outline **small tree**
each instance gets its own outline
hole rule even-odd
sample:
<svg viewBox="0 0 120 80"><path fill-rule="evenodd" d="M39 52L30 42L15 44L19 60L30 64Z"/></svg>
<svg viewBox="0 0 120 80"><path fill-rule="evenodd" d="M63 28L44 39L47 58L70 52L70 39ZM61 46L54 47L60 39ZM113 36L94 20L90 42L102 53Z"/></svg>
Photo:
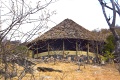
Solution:
<svg viewBox="0 0 120 80"><path fill-rule="evenodd" d="M106 62L107 60L109 63L113 62L114 56L114 54L109 52L110 51L105 51L104 57Z"/></svg>
<svg viewBox="0 0 120 80"><path fill-rule="evenodd" d="M114 39L113 35L109 35L106 40L106 44L104 46L104 52L109 51L111 54L114 50L115 46Z"/></svg>

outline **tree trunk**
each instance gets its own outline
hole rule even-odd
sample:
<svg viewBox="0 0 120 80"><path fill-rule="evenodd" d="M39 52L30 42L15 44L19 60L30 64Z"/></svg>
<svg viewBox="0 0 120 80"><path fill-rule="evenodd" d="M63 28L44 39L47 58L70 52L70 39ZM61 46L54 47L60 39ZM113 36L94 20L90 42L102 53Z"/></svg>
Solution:
<svg viewBox="0 0 120 80"><path fill-rule="evenodd" d="M117 32L116 33L115 27L111 27L110 29L114 36L115 40L115 53L117 57L120 56L120 37Z"/></svg>
<svg viewBox="0 0 120 80"><path fill-rule="evenodd" d="M115 53L119 58L120 56L120 39L116 39L115 43L116 41L115 49Z"/></svg>

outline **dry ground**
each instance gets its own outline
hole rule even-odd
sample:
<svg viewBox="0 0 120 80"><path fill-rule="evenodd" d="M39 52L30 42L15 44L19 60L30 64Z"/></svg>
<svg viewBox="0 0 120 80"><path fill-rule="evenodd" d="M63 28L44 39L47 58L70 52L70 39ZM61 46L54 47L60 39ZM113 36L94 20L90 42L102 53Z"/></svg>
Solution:
<svg viewBox="0 0 120 80"><path fill-rule="evenodd" d="M35 71L34 72L34 77L30 74L26 74L26 76L21 80L120 80L120 75L118 71L117 71L113 65L99 66L90 65L86 65L86 67L85 69L82 65L80 68L81 68L80 72L78 69L77 71L78 67L75 63L63 63L59 62L54 65L54 63L42 63L38 64L34 67ZM38 67L47 67L59 70L60 70L64 71L60 73L61 72L38 72L36 69ZM12 79L15 80L19 80L16 78Z"/></svg>

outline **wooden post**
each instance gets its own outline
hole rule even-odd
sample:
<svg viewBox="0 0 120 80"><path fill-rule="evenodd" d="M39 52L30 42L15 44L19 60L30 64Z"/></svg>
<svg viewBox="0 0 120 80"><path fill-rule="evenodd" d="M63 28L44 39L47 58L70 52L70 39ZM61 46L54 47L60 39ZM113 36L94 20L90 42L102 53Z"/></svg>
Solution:
<svg viewBox="0 0 120 80"><path fill-rule="evenodd" d="M35 52L31 51L32 58L34 58L34 53Z"/></svg>
<svg viewBox="0 0 120 80"><path fill-rule="evenodd" d="M98 59L98 43L96 41L96 56Z"/></svg>
<svg viewBox="0 0 120 80"><path fill-rule="evenodd" d="M98 51L98 43L96 41L96 63L99 63Z"/></svg>
<svg viewBox="0 0 120 80"><path fill-rule="evenodd" d="M64 56L64 50L65 47L64 43L64 39L63 42L63 58Z"/></svg>
<svg viewBox="0 0 120 80"><path fill-rule="evenodd" d="M30 54L31 52L31 57L34 58L35 52L34 53L34 48L31 48Z"/></svg>
<svg viewBox="0 0 120 80"><path fill-rule="evenodd" d="M38 57L38 44L37 46L37 59Z"/></svg>
<svg viewBox="0 0 120 80"><path fill-rule="evenodd" d="M50 48L49 43L48 41L48 57L51 57L49 56L50 54L50 50L49 52Z"/></svg>
<svg viewBox="0 0 120 80"><path fill-rule="evenodd" d="M89 63L89 40L87 43L87 63Z"/></svg>
<svg viewBox="0 0 120 80"><path fill-rule="evenodd" d="M76 57L78 54L78 41L76 39Z"/></svg>

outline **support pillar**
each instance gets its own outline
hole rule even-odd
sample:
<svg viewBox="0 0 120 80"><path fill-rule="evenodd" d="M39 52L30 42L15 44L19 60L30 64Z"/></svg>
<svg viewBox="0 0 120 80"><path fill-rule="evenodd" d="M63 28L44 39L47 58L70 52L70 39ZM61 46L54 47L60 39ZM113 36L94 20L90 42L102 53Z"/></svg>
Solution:
<svg viewBox="0 0 120 80"><path fill-rule="evenodd" d="M96 57L98 57L98 43L96 41Z"/></svg>
<svg viewBox="0 0 120 80"><path fill-rule="evenodd" d="M63 58L65 53L64 52L65 47L64 42L64 41L63 39Z"/></svg>
<svg viewBox="0 0 120 80"><path fill-rule="evenodd" d="M37 46L37 59L38 57L38 44Z"/></svg>
<svg viewBox="0 0 120 80"><path fill-rule="evenodd" d="M87 43L87 63L89 63L89 40Z"/></svg>
<svg viewBox="0 0 120 80"><path fill-rule="evenodd" d="M96 42L96 63L99 63L99 59L98 52L98 42Z"/></svg>
<svg viewBox="0 0 120 80"><path fill-rule="evenodd" d="M48 41L48 57L50 57L50 46Z"/></svg>
<svg viewBox="0 0 120 80"><path fill-rule="evenodd" d="M34 53L35 52L31 51L32 58L34 58Z"/></svg>
<svg viewBox="0 0 120 80"><path fill-rule="evenodd" d="M76 57L78 54L78 41L76 39Z"/></svg>

